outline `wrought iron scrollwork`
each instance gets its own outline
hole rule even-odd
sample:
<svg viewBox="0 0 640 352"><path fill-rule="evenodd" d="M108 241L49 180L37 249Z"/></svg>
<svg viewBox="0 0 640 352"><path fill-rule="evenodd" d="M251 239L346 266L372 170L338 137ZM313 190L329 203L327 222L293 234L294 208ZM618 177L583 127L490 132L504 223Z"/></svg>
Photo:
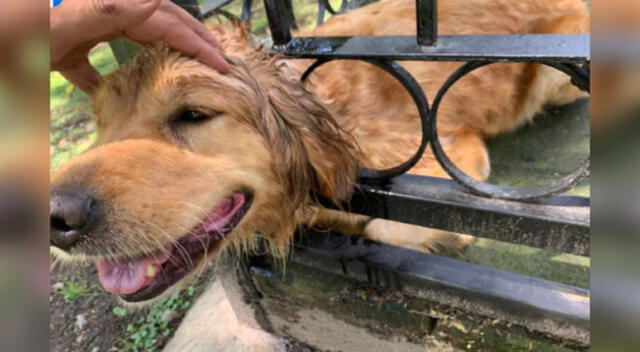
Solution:
<svg viewBox="0 0 640 352"><path fill-rule="evenodd" d="M555 195L571 189L590 175L590 159L586 160L572 173L548 185L533 187L513 187L491 184L473 179L462 171L448 158L439 140L437 130L437 113L441 102L448 90L461 78L477 69L498 62L486 61L473 61L464 64L454 71L440 89L431 108L424 92L413 76L394 60L379 60L361 59L359 60L375 65L391 75L408 91L418 109L422 132L421 142L417 151L405 162L394 167L382 170L363 168L358 171L358 179L360 184L377 184L386 183L392 178L406 173L420 161L429 142L438 162L453 180L472 193L489 198L526 201L530 201ZM571 63L540 63L550 66L571 76L571 82L583 91L589 92L589 70ZM307 80L311 73L321 66L337 59L333 58L316 60L304 73L301 77L302 82Z"/></svg>
<svg viewBox="0 0 640 352"><path fill-rule="evenodd" d="M405 163L384 170L362 169L357 173L360 184L383 184L407 172L420 161L429 143L438 162L451 178L471 193L490 198L523 201L533 201L558 194L570 189L590 175L590 159L585 160L577 170L550 184L536 187L510 187L491 184L473 179L460 170L447 156L439 140L436 126L438 109L445 94L458 80L476 69L493 63L506 62L536 63L551 66L569 75L573 84L584 91L589 91L589 69L588 38L580 35L541 35L465 36L437 36L437 2L433 0L416 0L417 32L417 45L410 42L408 37L380 38L292 38L291 29L295 21L290 1L264 0L274 45L272 49L294 58L317 58L301 77L304 82L317 67L334 60L347 59L364 61L380 68L394 77L409 93L418 109L422 132L420 146ZM448 61L466 61L448 79L439 90L431 107L422 89L413 76L396 62L400 60ZM376 0L342 0L338 9L331 5L328 0L319 0L318 24L322 24L325 12L337 14ZM251 0L244 0L247 5Z"/></svg>
<svg viewBox="0 0 640 352"><path fill-rule="evenodd" d="M467 63L458 68L447 80L440 89L434 100L429 121L430 125L428 130L430 134L431 145L434 155L443 168L456 182L475 194L491 198L514 200L532 200L547 197L567 191L590 175L590 162L588 158L573 172L550 184L536 187L514 187L502 186L486 183L472 178L459 169L447 156L442 147L438 138L437 127L437 115L440 104L447 91L461 78L475 70L497 62L479 61ZM555 68L569 75L576 86L584 91L589 92L589 77L588 72L574 64L567 63L563 64L555 63L541 63Z"/></svg>
<svg viewBox="0 0 640 352"><path fill-rule="evenodd" d="M377 183L384 183L393 177L401 175L407 172L419 162L423 155L429 142L430 134L428 129L431 124L429 120L430 118L429 104L424 92L421 88L419 84L411 74L395 61L389 60L360 60L376 66L393 76L409 93L417 107L421 123L422 135L420 144L416 152L408 160L401 164L387 169L381 170L362 168L358 171L358 182L372 184ZM306 81L310 74L316 69L322 65L335 60L333 59L320 59L315 62L305 71L301 77L302 82Z"/></svg>

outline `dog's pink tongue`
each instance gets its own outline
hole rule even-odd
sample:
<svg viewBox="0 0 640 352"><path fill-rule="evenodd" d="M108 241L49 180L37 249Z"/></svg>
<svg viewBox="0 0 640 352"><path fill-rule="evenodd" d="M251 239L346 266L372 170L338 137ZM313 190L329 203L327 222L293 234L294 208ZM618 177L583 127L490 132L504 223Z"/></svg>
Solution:
<svg viewBox="0 0 640 352"><path fill-rule="evenodd" d="M149 276L148 266L153 266L155 275L157 275L159 265L167 261L172 251L166 250L139 261L115 261L99 260L97 264L99 280L106 291L115 294L130 294L136 292L152 280L154 278Z"/></svg>
<svg viewBox="0 0 640 352"><path fill-rule="evenodd" d="M146 275L147 267L151 260L144 260L136 262L114 262L101 260L97 262L98 273L100 282L106 291L115 294L130 294L136 292L143 287L147 280Z"/></svg>

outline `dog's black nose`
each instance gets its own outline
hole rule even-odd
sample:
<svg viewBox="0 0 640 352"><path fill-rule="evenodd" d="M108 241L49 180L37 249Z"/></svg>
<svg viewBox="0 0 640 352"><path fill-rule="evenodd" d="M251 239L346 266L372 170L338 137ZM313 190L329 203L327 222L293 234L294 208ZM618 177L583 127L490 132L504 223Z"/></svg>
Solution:
<svg viewBox="0 0 640 352"><path fill-rule="evenodd" d="M88 232L95 225L98 215L97 203L94 197L87 191L81 188L71 187L65 187L52 190L50 202L50 229L51 243L55 246L67 250L74 246L82 236Z"/></svg>

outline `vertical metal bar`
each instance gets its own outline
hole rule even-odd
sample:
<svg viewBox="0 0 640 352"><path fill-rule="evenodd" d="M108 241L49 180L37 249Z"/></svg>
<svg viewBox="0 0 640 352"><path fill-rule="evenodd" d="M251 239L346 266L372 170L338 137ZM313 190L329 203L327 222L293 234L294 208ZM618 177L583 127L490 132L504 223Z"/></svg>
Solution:
<svg viewBox="0 0 640 352"><path fill-rule="evenodd" d="M125 38L120 38L108 42L119 66L124 64L131 59L144 50L141 46ZM184 9L193 16L202 21L204 18L197 0L171 0L177 5Z"/></svg>
<svg viewBox="0 0 640 352"><path fill-rule="evenodd" d="M437 0L416 0L417 37L418 45L428 46L432 46L436 45L438 33L437 28Z"/></svg>
<svg viewBox="0 0 640 352"><path fill-rule="evenodd" d="M251 18L251 16L252 0L243 0L243 5L242 9L241 20L247 24L250 24Z"/></svg>
<svg viewBox="0 0 640 352"><path fill-rule="evenodd" d="M185 10L194 17L201 21L204 19L204 18L201 12L200 6L197 0L171 0L171 1Z"/></svg>
<svg viewBox="0 0 640 352"><path fill-rule="evenodd" d="M287 12L287 16L289 17L289 21L290 29L298 30L296 29L298 29L296 21L292 4L292 0L283 0L285 1L285 5Z"/></svg>
<svg viewBox="0 0 640 352"><path fill-rule="evenodd" d="M328 0L319 0L318 3L317 23L316 25L319 26L323 24L324 23L324 19L326 8L326 1Z"/></svg>
<svg viewBox="0 0 640 352"><path fill-rule="evenodd" d="M266 11L272 38L274 43L274 49L277 50L281 49L285 45L292 39L291 30L290 32L292 15L288 11L286 7L287 3L281 0L264 0L265 7Z"/></svg>
<svg viewBox="0 0 640 352"><path fill-rule="evenodd" d="M340 10L337 12L342 13L346 12L347 8L349 4L349 1L347 0L342 0L342 2L340 6ZM356 8L355 6L354 8Z"/></svg>

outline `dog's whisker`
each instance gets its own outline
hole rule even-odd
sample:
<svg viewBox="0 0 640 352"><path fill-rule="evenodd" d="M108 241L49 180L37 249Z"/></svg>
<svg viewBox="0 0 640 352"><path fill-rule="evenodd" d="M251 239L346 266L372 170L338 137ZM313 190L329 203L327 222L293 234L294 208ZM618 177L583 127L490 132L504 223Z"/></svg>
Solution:
<svg viewBox="0 0 640 352"><path fill-rule="evenodd" d="M203 248L203 258L208 258L208 253L209 245L208 239L205 243L205 240L202 238L198 236L196 236L197 239L202 246ZM199 276L202 273L203 269L199 269L199 272L196 273L195 276ZM184 226L185 231L187 230L186 226L185 228ZM206 262L206 260L201 262Z"/></svg>
<svg viewBox="0 0 640 352"><path fill-rule="evenodd" d="M209 215L209 211L208 211L202 207L187 201L186 201L181 202L181 203L191 207L198 211L202 213L203 216L205 216Z"/></svg>
<svg viewBox="0 0 640 352"><path fill-rule="evenodd" d="M182 258L185 262L190 263L191 259L189 255L187 250L184 247L179 241L175 239L163 229L155 223L146 221L148 224L158 229L160 234L171 240L172 243L176 249L177 252ZM172 262L173 264L178 265L180 264L177 262Z"/></svg>

